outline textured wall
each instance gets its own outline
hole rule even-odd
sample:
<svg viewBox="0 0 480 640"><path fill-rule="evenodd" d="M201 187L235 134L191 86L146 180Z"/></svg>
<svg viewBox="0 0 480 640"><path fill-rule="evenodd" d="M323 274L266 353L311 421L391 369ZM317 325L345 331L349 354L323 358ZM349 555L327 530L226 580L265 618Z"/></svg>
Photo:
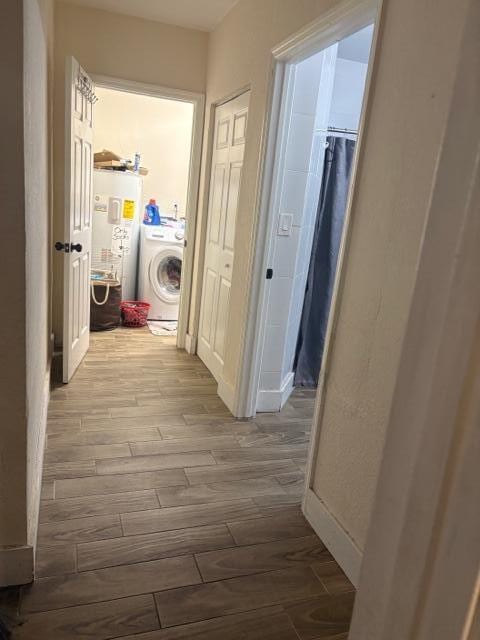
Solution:
<svg viewBox="0 0 480 640"><path fill-rule="evenodd" d="M0 335L0 352L1 356L0 379L0 545L21 545L26 543L26 391L25 368L26 363L25 324L26 305L25 294L25 227L24 204L23 106L23 11L22 2L0 4L0 58L9 64L2 64L1 75L2 86L9 89L2 92L2 131L3 147L0 156L0 192L2 196L2 233L0 237L0 254L2 258L4 310Z"/></svg>
<svg viewBox="0 0 480 640"><path fill-rule="evenodd" d="M49 275L49 191L50 187L49 156L50 135L48 109L48 52L51 33L53 3L48 0L26 0L18 3L5 3L0 10L0 54L9 64L2 67L2 84L10 88L3 97L5 131L3 135L2 176L3 231L0 241L4 275L4 297L8 302L8 313L3 314L0 347L2 365L0 369L0 413L1 417L0 462L0 546L21 546L35 543L48 395Z"/></svg>
<svg viewBox="0 0 480 640"><path fill-rule="evenodd" d="M351 215L351 236L344 269L344 285L340 294L338 320L332 347L314 486L316 493L360 548L364 548L402 344L411 298L420 243L450 99L464 12L464 0L453 5L449 0L438 0L433 13L429 4L420 4L412 0L387 0L385 4L362 156Z"/></svg>
<svg viewBox="0 0 480 640"><path fill-rule="evenodd" d="M24 76L25 80L24 97L25 123L25 220L26 242L26 299L27 399L27 458L28 540L29 544L35 545L40 494L49 387L49 309L50 257L51 253L50 230L51 213L50 190L51 115L50 111L51 97L53 38L53 0L24 0Z"/></svg>

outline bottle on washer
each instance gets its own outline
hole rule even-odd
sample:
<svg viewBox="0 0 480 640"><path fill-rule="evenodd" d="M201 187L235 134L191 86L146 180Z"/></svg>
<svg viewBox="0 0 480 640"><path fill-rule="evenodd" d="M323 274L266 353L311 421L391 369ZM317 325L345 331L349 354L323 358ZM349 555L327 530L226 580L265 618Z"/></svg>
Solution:
<svg viewBox="0 0 480 640"><path fill-rule="evenodd" d="M160 225L161 223L160 215L158 206L155 199L150 199L148 204L146 205L144 215L143 223L146 225Z"/></svg>

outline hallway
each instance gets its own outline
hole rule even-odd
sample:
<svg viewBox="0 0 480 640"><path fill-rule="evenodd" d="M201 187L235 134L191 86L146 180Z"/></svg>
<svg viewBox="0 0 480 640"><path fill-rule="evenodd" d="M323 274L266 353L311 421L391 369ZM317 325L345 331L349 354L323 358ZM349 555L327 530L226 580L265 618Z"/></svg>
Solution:
<svg viewBox="0 0 480 640"><path fill-rule="evenodd" d="M354 597L353 588L301 514L300 506L313 402L312 392L297 391L280 414L262 414L254 421L235 421L216 394L216 383L200 359L176 349L172 338L152 337L147 330L124 330L92 335L90 351L69 386L56 388L51 397L40 519L36 583L20 594L20 622L13 637L24 640L62 640L124 638L140 640L206 639L338 640L346 638Z"/></svg>

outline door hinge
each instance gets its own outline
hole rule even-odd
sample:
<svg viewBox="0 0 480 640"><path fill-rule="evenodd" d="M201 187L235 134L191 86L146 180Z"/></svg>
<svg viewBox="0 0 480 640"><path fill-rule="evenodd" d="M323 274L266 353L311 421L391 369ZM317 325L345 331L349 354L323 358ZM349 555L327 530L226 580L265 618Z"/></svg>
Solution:
<svg viewBox="0 0 480 640"><path fill-rule="evenodd" d="M266 279L268 279L269 280L273 278L273 269L271 268L267 268L266 273Z"/></svg>

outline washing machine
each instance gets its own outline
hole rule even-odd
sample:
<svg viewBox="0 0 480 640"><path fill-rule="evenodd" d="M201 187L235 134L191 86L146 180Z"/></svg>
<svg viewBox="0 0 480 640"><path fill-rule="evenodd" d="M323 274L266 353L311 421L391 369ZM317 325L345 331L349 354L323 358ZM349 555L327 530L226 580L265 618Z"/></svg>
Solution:
<svg viewBox="0 0 480 640"><path fill-rule="evenodd" d="M161 225L157 226L142 225L139 268L139 299L151 304L149 319L156 320L178 320L181 276L184 241L184 230L180 228Z"/></svg>

